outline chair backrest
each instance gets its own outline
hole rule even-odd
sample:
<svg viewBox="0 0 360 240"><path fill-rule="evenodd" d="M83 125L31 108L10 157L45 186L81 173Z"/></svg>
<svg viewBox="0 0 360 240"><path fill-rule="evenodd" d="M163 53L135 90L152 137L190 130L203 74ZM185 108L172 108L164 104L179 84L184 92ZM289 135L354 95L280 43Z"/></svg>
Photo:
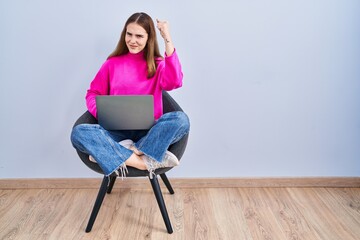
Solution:
<svg viewBox="0 0 360 240"><path fill-rule="evenodd" d="M172 98L168 92L164 91L162 92L163 99L163 112L165 113L175 111L183 111L177 102ZM183 155L184 154L188 139L188 133L179 141L171 145L168 150L175 154L179 160L180 160ZM89 155L86 154L76 149L77 152L80 158L84 163L86 165L91 169L99 173L104 174L98 164L93 162L89 160ZM88 111L87 111L78 118L73 127L74 127L80 124L97 124L98 122L96 118ZM146 171L144 171L132 168L128 168L129 172L128 176L134 175L138 176L146 174ZM166 172L172 168L166 168L158 171Z"/></svg>

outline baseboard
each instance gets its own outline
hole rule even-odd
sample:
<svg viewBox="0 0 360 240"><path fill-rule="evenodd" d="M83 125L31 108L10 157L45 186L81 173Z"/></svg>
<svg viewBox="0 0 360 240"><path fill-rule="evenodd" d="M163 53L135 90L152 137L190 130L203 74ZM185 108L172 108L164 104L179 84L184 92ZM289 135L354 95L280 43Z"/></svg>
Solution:
<svg viewBox="0 0 360 240"><path fill-rule="evenodd" d="M263 178L170 178L170 182L174 188L224 188L255 187L323 187L360 188L360 177L297 177L285 178L265 177ZM57 179L48 178L44 179L0 179L0 189L4 190L7 189L98 189L101 183L102 178L67 178ZM139 189L152 188L147 178L127 178L123 180L119 178L113 188L130 188Z"/></svg>

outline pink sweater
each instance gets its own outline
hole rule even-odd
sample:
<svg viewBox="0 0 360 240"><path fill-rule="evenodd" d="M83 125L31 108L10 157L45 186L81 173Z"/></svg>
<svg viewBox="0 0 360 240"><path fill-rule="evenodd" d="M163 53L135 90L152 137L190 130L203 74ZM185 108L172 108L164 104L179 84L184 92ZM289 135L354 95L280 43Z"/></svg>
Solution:
<svg viewBox="0 0 360 240"><path fill-rule="evenodd" d="M180 62L176 53L176 50L172 55L158 60L158 66L154 77L147 79L147 66L143 52L136 54L128 53L124 55L113 57L105 61L91 83L86 95L86 102L88 110L93 116L97 117L96 98L97 95L153 95L154 99L154 118L157 119L162 116L163 112L162 103L162 90L169 91L178 88L182 86L182 80L183 76Z"/></svg>

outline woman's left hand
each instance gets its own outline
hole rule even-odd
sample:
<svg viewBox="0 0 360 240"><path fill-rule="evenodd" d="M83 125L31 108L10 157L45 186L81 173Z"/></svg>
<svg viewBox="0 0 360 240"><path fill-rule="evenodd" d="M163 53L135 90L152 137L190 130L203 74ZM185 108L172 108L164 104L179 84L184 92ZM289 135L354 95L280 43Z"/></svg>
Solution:
<svg viewBox="0 0 360 240"><path fill-rule="evenodd" d="M157 27L160 32L161 35L165 42L165 47L167 56L170 56L174 51L174 47L171 38L169 27L169 23L166 21L162 21L158 19L156 19L157 23Z"/></svg>
<svg viewBox="0 0 360 240"><path fill-rule="evenodd" d="M169 23L166 21L161 21L158 19L156 19L157 23L157 27L160 32L161 35L165 41L166 42L171 41L170 33L169 28Z"/></svg>

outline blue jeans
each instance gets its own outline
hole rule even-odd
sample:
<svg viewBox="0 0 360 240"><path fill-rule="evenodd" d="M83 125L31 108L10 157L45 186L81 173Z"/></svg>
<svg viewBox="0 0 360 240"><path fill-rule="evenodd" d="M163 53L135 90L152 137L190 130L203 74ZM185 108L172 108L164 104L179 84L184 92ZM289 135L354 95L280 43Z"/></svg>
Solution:
<svg viewBox="0 0 360 240"><path fill-rule="evenodd" d="M76 149L92 156L100 166L106 176L110 175L124 165L124 163L134 152L122 146L117 142L127 139L133 140L137 149L149 157L159 162L162 161L169 146L178 141L189 132L190 125L188 117L184 112L177 111L166 113L161 116L150 130L132 130L110 131L106 130L98 124L80 124L73 128L71 135L71 142Z"/></svg>

